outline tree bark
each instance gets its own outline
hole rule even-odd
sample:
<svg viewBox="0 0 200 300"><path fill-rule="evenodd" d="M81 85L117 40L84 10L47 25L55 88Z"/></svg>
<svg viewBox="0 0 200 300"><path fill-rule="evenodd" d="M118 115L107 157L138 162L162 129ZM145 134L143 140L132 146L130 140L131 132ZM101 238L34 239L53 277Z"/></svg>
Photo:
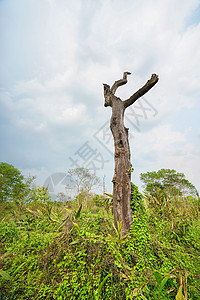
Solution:
<svg viewBox="0 0 200 300"><path fill-rule="evenodd" d="M104 84L104 94L105 102L104 106L112 106L112 114L110 124L110 128L113 135L114 141L115 153L114 157L115 161L115 167L113 181L113 205L114 219L115 227L118 228L118 225L121 221L122 225L121 232L121 237L127 234L131 226L132 222L132 212L130 204L131 196L131 170L130 151L128 137L128 129L124 125L124 113L126 108L131 105L139 98L149 91L158 81L158 76L153 73L149 81L141 88L128 99L124 101L114 95L118 87L123 85L127 83L127 75L132 74L128 72L124 72L122 80L115 81L111 88L108 84Z"/></svg>

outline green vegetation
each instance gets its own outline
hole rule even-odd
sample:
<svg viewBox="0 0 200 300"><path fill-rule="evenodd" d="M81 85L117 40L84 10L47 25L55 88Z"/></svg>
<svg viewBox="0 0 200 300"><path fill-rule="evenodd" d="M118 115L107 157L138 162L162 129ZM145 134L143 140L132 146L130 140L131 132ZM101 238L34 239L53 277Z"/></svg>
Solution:
<svg viewBox="0 0 200 300"><path fill-rule="evenodd" d="M172 196L186 196L190 195L195 197L199 197L198 193L195 187L186 179L184 174L183 173L179 173L172 169L160 169L162 170L143 173L141 174L140 178L143 182L145 186L146 191L150 193L153 196L155 196L158 190L158 189L162 191L166 194Z"/></svg>
<svg viewBox="0 0 200 300"><path fill-rule="evenodd" d="M20 171L13 166L6 163L1 163L0 166L0 202L7 201L15 199L19 199L22 193L25 189L25 184L23 181L24 178Z"/></svg>
<svg viewBox="0 0 200 300"><path fill-rule="evenodd" d="M158 188L153 195L146 192L142 195L136 186L132 183L132 198L131 205L133 212L133 223L129 234L122 238L120 234L121 224L118 225L118 230L113 226L112 203L112 195L108 194L106 198L98 195L88 195L80 201L80 197L68 202L51 202L48 193L44 188L34 188L21 178L20 184L24 184L24 194L13 194L12 187L7 193L7 199L3 198L0 204L0 299L81 299L149 299L177 299L199 299L200 291L200 262L199 258L200 242L200 202L197 196L172 195Z"/></svg>

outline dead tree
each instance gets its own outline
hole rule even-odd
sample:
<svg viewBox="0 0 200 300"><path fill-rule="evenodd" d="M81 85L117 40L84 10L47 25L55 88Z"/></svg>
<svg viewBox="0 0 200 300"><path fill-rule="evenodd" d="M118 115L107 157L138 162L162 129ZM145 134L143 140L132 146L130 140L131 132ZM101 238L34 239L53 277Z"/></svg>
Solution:
<svg viewBox="0 0 200 300"><path fill-rule="evenodd" d="M115 167L113 181L113 202L114 222L117 229L119 223L122 221L121 236L124 236L129 230L131 226L132 222L132 212L130 204L131 196L131 170L130 151L128 137L128 129L124 125L124 115L125 109L131 105L139 98L148 92L158 81L158 77L156 74L152 74L151 78L147 82L145 85L136 92L128 99L123 101L115 95L117 88L127 83L127 75L132 74L128 72L124 72L122 80L115 81L111 88L108 84L104 84L104 89L105 107L109 106L112 107L112 114L110 122L110 128L113 135L114 140L115 154L114 156L115 160Z"/></svg>

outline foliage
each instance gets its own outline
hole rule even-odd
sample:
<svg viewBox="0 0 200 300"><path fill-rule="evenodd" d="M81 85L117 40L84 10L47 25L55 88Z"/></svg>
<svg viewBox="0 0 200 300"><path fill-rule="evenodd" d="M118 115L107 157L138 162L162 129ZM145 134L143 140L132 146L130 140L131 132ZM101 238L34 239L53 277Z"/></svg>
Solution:
<svg viewBox="0 0 200 300"><path fill-rule="evenodd" d="M30 176L26 178L23 176L19 170L10 164L1 162L3 163L0 163L0 202L13 202L20 207L25 203L29 201L31 196L30 193L34 190L33 183L33 182L35 178Z"/></svg>
<svg viewBox="0 0 200 300"><path fill-rule="evenodd" d="M156 195L159 189L160 190L169 196L185 196L190 195L196 197L198 197L198 193L196 189L193 184L192 184L186 179L184 174L183 173L179 173L172 169L173 170L167 169L160 169L162 170L143 173L141 174L140 178L143 182L145 186L146 191L150 193L152 196L156 196Z"/></svg>
<svg viewBox="0 0 200 300"><path fill-rule="evenodd" d="M20 193L24 190L25 185L23 181L24 180L24 176L22 175L20 171L10 164L1 162L0 165L0 201L8 201L14 199L12 198L18 197Z"/></svg>
<svg viewBox="0 0 200 300"><path fill-rule="evenodd" d="M138 213L142 212L142 216L144 214L145 210L143 198L143 196L139 191L138 187L135 184L131 183L131 206L133 213L136 212L140 212Z"/></svg>
<svg viewBox="0 0 200 300"><path fill-rule="evenodd" d="M199 200L195 198L169 197L161 190L155 195L147 194L143 195L139 192L138 187L132 184L132 194L131 205L133 212L133 223L129 233L125 237L121 238L121 222L116 229L113 223L113 217L110 200L107 210L105 197L99 195L85 199L84 204L78 205L77 201L59 202L49 201L48 194L43 188L37 188L32 194L30 201L24 203L20 210L14 201L0 204L0 209L2 216L0 223L0 299L81 299L114 299L146 299L150 300L155 299L178 299L192 300L199 299L200 289L200 263L198 254L200 250L200 235ZM106 195L112 200L112 195Z"/></svg>
<svg viewBox="0 0 200 300"><path fill-rule="evenodd" d="M38 187L34 188L30 191L29 200L32 201L49 201L51 199L49 193L48 189L44 187Z"/></svg>
<svg viewBox="0 0 200 300"><path fill-rule="evenodd" d="M105 208L107 212L108 210L109 212L110 208L113 213L113 195L112 195L108 193L104 193L107 197L104 196L102 200L101 201L102 204Z"/></svg>

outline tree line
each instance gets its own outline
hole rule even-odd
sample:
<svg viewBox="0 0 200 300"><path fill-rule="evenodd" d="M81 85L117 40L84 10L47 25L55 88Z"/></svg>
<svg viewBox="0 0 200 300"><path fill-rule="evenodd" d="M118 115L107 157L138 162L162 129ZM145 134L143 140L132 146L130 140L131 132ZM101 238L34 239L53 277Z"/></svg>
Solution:
<svg viewBox="0 0 200 300"><path fill-rule="evenodd" d="M143 185L144 190L155 198L161 191L164 196L171 197L193 197L199 199L199 194L195 186L185 178L185 175L172 169L160 169L162 170L148 172L139 174ZM22 172L12 165L1 161L0 166L0 202L11 201L27 202L35 199L37 194L41 189L45 194L45 187L36 187L34 184L35 177L33 176L25 177ZM85 168L68 169L68 173L71 177L75 185L75 196L79 202L82 194L83 196L89 195L93 189L99 185L101 181L99 177L98 177ZM58 194L58 196L58 201L60 198Z"/></svg>

